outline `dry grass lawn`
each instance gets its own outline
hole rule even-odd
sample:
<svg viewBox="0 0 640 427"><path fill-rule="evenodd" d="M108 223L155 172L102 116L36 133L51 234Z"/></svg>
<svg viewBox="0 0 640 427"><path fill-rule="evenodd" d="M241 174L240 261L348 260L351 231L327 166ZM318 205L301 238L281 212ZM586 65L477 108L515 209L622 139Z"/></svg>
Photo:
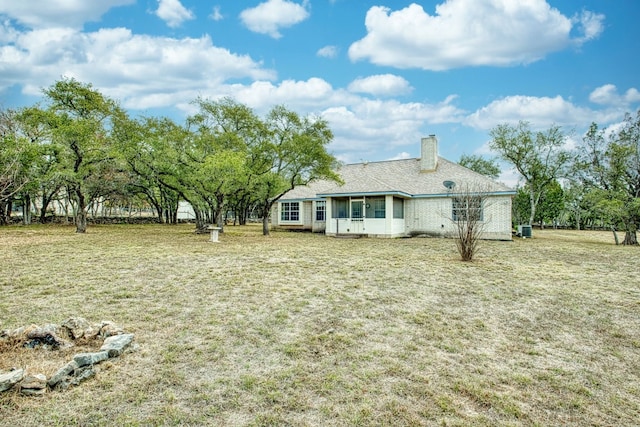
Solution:
<svg viewBox="0 0 640 427"><path fill-rule="evenodd" d="M91 321L112 320L136 335L137 350L105 364L99 375L77 387L36 398L24 397L13 391L0 394L0 426L72 425L361 426L619 426L640 424L640 249L614 246L610 233L534 230L534 239L483 243L476 262L462 263L451 239L338 239L303 233L274 233L269 237L260 236L260 227L228 227L219 244L209 243L207 235L197 235L187 226L91 226L86 235L76 235L71 227L40 226L0 228L0 330L33 324L59 323L74 315ZM22 349L0 353L0 370L16 366L51 375L67 355Z"/></svg>

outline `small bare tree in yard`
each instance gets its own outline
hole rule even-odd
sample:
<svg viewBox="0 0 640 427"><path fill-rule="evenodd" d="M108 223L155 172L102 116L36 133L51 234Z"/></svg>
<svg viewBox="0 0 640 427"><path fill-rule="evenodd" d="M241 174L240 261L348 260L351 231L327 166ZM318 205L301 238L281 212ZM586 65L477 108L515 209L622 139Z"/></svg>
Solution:
<svg viewBox="0 0 640 427"><path fill-rule="evenodd" d="M479 242L481 238L487 222L484 214L484 210L488 204L488 192L483 189L475 189L470 186L465 186L452 194L452 209L451 220L454 226L451 234L455 241L459 253L463 261L472 261L479 248Z"/></svg>

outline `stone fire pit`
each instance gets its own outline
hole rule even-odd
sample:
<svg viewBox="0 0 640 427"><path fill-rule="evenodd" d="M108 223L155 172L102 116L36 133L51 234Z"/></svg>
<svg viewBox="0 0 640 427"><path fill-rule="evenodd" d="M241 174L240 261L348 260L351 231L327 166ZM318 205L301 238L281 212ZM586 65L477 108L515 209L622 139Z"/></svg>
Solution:
<svg viewBox="0 0 640 427"><path fill-rule="evenodd" d="M97 365L104 361L121 356L131 345L135 334L127 333L115 323L108 321L92 324L80 317L66 319L61 325L47 324L41 327L34 325L19 328L12 331L0 331L0 351L11 351L11 349L31 349L35 351L50 351L67 350L81 344L85 346L100 347L97 351L77 353L48 378L45 374L31 371L28 367L14 367L7 371L0 371L0 393L16 389L24 395L41 395L52 389L65 389L94 376L98 370Z"/></svg>

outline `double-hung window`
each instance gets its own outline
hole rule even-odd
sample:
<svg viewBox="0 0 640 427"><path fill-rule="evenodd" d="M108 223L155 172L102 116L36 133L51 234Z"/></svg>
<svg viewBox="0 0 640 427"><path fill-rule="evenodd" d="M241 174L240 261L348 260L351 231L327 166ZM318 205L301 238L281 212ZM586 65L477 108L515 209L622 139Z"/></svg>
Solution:
<svg viewBox="0 0 640 427"><path fill-rule="evenodd" d="M281 221L299 221L299 202L281 202Z"/></svg>
<svg viewBox="0 0 640 427"><path fill-rule="evenodd" d="M316 221L325 221L326 217L326 202L324 201L317 201L316 204Z"/></svg>
<svg viewBox="0 0 640 427"><path fill-rule="evenodd" d="M479 197L472 197L455 197L452 201L452 217L454 221L483 221L482 199Z"/></svg>

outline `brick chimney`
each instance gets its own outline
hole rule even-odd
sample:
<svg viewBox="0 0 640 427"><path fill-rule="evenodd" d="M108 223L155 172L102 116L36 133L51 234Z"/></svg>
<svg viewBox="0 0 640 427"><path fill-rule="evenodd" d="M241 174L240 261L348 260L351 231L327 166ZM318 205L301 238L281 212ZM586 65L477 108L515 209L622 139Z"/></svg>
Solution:
<svg viewBox="0 0 640 427"><path fill-rule="evenodd" d="M437 139L435 135L430 135L421 139L421 155L420 164L421 172L426 172L435 171L437 166L438 156L438 144Z"/></svg>

